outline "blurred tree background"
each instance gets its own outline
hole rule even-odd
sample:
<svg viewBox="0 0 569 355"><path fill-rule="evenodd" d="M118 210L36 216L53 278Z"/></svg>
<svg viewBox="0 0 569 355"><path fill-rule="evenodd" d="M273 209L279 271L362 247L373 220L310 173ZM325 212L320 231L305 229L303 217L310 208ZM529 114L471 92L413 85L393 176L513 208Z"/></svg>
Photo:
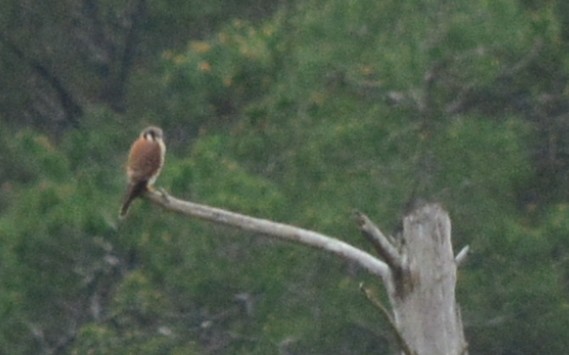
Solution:
<svg viewBox="0 0 569 355"><path fill-rule="evenodd" d="M321 231L367 249L349 216L353 207L366 212L386 231L397 226L407 201L415 196L441 201L451 214L455 248L470 244L474 253L459 274L458 295L471 354L564 354L569 347L569 128L569 5L562 0L424 1L270 0L221 1L141 0L61 0L45 2L0 0L0 354L352 354L389 353L396 350L388 325L357 289L362 280L382 294L381 284L365 273L319 252L173 216L138 200L126 221L119 224L116 217L125 185L123 166L131 142L147 123L163 127L168 145L167 163L158 184L175 196Z"/></svg>

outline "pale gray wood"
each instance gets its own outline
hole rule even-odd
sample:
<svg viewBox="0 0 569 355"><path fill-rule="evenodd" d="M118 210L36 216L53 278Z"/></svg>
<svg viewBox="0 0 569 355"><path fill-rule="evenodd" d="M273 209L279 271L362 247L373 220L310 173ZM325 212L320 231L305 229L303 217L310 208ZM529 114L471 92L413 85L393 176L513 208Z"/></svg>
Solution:
<svg viewBox="0 0 569 355"><path fill-rule="evenodd" d="M389 315L387 309L381 305L381 311L387 315L396 334L403 352L410 355L460 355L468 353L468 346L465 340L459 308L455 298L458 265L466 258L468 247L464 248L455 259L451 242L451 223L447 212L438 204L425 204L410 212L403 220L403 233L396 242L391 238L386 237L372 221L361 213L357 213L358 222L361 230L372 244L383 261L362 250L340 240L312 231L293 226L253 217L175 198L162 191L149 191L144 194L148 199L168 210L216 223L234 227L239 229L305 245L328 252L365 269L382 280L388 294L393 315ZM368 299L374 299L367 291Z"/></svg>
<svg viewBox="0 0 569 355"><path fill-rule="evenodd" d="M404 271L393 278L393 287L388 288L396 325L410 348L418 355L436 355L447 354L452 355L467 354L467 344L465 340L460 313L455 297L455 290L457 278L457 269L451 243L451 226L450 219L446 211L436 204L426 204L408 215L404 220L403 243L402 253L406 254L408 263Z"/></svg>
<svg viewBox="0 0 569 355"><path fill-rule="evenodd" d="M154 191L145 193L145 197L169 210L216 223L231 226L243 230L298 243L315 248L334 254L347 261L352 262L384 280L390 279L390 272L388 267L385 263L368 253L340 240L316 232L293 226L253 217L205 205L182 200L167 195L163 192Z"/></svg>

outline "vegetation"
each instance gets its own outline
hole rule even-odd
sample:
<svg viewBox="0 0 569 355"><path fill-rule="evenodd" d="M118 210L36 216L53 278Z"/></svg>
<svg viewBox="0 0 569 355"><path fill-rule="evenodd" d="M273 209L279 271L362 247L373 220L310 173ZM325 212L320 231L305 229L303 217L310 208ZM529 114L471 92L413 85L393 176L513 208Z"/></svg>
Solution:
<svg viewBox="0 0 569 355"><path fill-rule="evenodd" d="M362 280L382 294L381 285L367 273L311 250L179 218L137 200L125 222L119 223L116 216L125 186L123 167L131 140L150 122L164 128L168 144L167 163L158 184L176 196L320 231L368 249L349 216L353 207L365 212L386 230L395 229L408 201L416 196L441 201L451 214L455 247L470 243L473 253L459 274L458 297L471 354L563 354L569 346L569 204L569 107L566 100L569 87L569 5L560 0L430 1L313 0L301 1L76 1L28 2L0 0L0 151L0 353L278 354L348 354L387 353L397 347L382 317L357 289Z"/></svg>

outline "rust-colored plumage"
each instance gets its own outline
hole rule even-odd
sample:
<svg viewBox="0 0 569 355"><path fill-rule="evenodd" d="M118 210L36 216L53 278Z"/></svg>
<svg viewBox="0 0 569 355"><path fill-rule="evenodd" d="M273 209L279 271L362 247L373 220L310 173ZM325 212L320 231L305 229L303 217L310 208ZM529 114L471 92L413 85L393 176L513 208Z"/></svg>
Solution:
<svg viewBox="0 0 569 355"><path fill-rule="evenodd" d="M164 163L165 151L166 150L163 139L163 133L161 129L157 127L152 126L143 130L137 140L132 144L129 155L127 165L127 174L129 182L128 188L119 215L122 219L125 217L132 201L153 185L159 175Z"/></svg>

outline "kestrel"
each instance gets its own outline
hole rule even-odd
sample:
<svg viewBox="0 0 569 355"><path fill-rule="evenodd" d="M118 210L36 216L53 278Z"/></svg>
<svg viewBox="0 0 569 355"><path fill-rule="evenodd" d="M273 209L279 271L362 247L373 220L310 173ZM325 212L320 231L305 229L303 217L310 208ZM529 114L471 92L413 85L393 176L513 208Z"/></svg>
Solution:
<svg viewBox="0 0 569 355"><path fill-rule="evenodd" d="M125 217L133 200L143 194L147 189L151 188L159 175L164 164L166 148L163 139L163 133L161 129L157 127L151 126L144 129L137 140L131 146L126 169L129 182L128 187L119 215L122 219Z"/></svg>

